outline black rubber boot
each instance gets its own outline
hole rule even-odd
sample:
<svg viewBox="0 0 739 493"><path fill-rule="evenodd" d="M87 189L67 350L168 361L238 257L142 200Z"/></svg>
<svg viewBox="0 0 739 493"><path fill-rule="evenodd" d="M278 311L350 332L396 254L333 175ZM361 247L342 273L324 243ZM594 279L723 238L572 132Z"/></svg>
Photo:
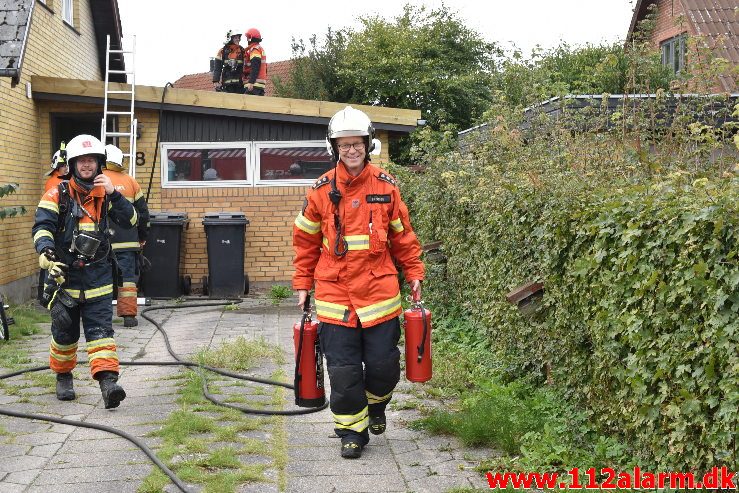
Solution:
<svg viewBox="0 0 739 493"><path fill-rule="evenodd" d="M69 373L56 373L56 396L58 400L65 401L70 401L75 399L76 395L73 386L73 376L71 372Z"/></svg>
<svg viewBox="0 0 739 493"><path fill-rule="evenodd" d="M346 436L341 439L341 458L353 459L360 458L362 454L363 445L358 437L354 436Z"/></svg>
<svg viewBox="0 0 739 493"><path fill-rule="evenodd" d="M369 432L375 435L379 435L384 433L386 429L386 417L383 411L382 413L375 416L369 415Z"/></svg>
<svg viewBox="0 0 739 493"><path fill-rule="evenodd" d="M116 372L108 371L103 371L95 376L99 380L99 384L104 402L105 409L110 409L118 407L121 401L125 400L126 394L121 386L117 385L118 375Z"/></svg>
<svg viewBox="0 0 739 493"><path fill-rule="evenodd" d="M138 326L138 321L136 317L134 316L123 316L124 323L123 324L124 327L133 327Z"/></svg>

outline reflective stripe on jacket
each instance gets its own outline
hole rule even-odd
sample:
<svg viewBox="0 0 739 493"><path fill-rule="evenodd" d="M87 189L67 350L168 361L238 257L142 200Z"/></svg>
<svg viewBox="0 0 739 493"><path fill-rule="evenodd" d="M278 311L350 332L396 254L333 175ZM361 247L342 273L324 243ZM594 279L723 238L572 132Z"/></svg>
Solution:
<svg viewBox="0 0 739 493"><path fill-rule="evenodd" d="M421 247L411 226L408 212L393 178L380 168L368 163L357 177L350 176L342 162L338 162L337 186L343 196L338 208L347 250L346 256L340 257L334 252L337 234L334 219L334 207L328 195L334 171L330 170L319 179L308 192L303 210L298 215L293 226L293 244L295 249L293 288L310 290L315 282L315 301L318 320L346 326L355 327L358 321L365 327L374 326L401 313L400 292L394 258L402 267L406 280L423 280L424 267L420 259Z"/></svg>

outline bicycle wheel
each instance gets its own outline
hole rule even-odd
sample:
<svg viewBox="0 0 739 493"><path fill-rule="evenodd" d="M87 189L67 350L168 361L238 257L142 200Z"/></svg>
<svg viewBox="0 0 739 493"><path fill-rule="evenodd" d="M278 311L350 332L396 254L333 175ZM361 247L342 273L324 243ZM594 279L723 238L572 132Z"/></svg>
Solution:
<svg viewBox="0 0 739 493"><path fill-rule="evenodd" d="M7 311L8 306L4 304L4 300L2 296L0 296L0 336L3 340L8 341L9 339L9 324L12 323L10 317L7 316Z"/></svg>

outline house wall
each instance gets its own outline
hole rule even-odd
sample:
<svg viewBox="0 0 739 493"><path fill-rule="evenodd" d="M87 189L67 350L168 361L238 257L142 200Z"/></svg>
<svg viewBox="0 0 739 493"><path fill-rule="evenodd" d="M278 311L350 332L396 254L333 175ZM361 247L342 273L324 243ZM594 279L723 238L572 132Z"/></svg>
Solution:
<svg viewBox="0 0 739 493"><path fill-rule="evenodd" d="M45 179L42 174L47 170L52 154L48 124L43 128L37 103L26 96L26 87L32 75L42 75L82 79L101 80L91 12L87 1L75 2L76 11L75 18L76 29L65 24L60 14L61 2L55 1L52 5L53 13L39 2L35 4L19 82L13 86L10 78L0 77L0 181L20 183L19 193L0 199L1 205L23 205L28 210L24 216L2 220L0 229L0 291L16 300L28 299L38 266L30 233L35 209L42 192Z"/></svg>

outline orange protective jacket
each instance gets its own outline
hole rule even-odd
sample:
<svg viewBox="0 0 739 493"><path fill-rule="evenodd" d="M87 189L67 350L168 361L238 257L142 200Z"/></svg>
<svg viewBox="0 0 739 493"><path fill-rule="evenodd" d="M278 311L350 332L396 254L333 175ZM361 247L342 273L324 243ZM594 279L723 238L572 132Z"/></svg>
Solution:
<svg viewBox="0 0 739 493"><path fill-rule="evenodd" d="M267 78L267 56L262 46L258 43L250 43L246 49L244 59L244 77L245 83L252 83L256 87L266 88Z"/></svg>
<svg viewBox="0 0 739 493"><path fill-rule="evenodd" d="M44 193L49 191L50 189L55 188L64 180L60 174L58 169L53 171L52 171L51 175L46 179Z"/></svg>
<svg viewBox="0 0 739 493"><path fill-rule="evenodd" d="M369 163L358 176L352 177L340 160L337 169L337 187L344 196L336 208L329 197L334 170L323 174L308 191L303 209L296 218L293 230L293 243L295 251L293 289L311 290L315 280L315 302L318 319L323 322L352 327L361 322L362 327L370 327L398 316L402 310L397 271L393 259L402 267L406 280L423 280L424 266L420 259L421 247L411 226L407 207L402 200L394 179L383 170ZM334 214L337 210L348 251L344 257L335 254L336 231Z"/></svg>

